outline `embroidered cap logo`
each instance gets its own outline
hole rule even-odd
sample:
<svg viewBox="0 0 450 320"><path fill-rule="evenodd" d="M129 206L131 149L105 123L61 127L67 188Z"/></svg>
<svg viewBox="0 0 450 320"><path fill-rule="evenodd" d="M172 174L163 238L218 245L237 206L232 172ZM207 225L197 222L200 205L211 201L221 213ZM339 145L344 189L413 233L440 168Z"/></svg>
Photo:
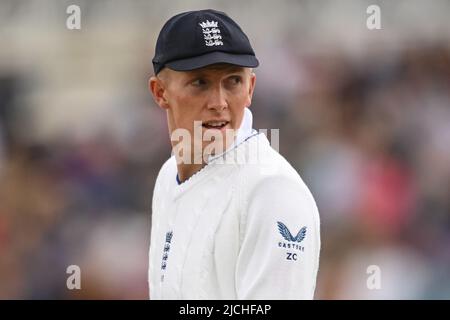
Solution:
<svg viewBox="0 0 450 320"><path fill-rule="evenodd" d="M198 24L202 27L205 43L205 45L209 47L212 46L219 46L223 45L222 38L220 34L221 33L219 28L218 27L218 23L219 22L206 20L206 22L202 22Z"/></svg>

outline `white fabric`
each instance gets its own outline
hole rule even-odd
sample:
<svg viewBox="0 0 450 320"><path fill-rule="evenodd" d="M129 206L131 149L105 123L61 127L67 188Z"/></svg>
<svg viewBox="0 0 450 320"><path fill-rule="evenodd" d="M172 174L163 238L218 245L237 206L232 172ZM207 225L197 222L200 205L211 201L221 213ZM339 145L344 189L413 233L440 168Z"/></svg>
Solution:
<svg viewBox="0 0 450 320"><path fill-rule="evenodd" d="M318 211L313 197L299 175L281 155L272 148L264 134L254 134L248 116L241 126L246 133L239 137L236 144L221 156L213 159L201 170L180 185L176 180L177 170L175 157L168 159L160 171L155 185L152 203L152 225L149 258L149 281L150 299L312 299L314 295L320 250L320 227ZM284 231L287 241L282 235L280 222L287 227L291 237ZM306 227L303 240L296 235ZM166 234L171 231L173 236L168 240ZM254 154L258 154L258 161L254 161ZM167 252L166 261L162 258ZM166 265L162 268L163 260Z"/></svg>
<svg viewBox="0 0 450 320"><path fill-rule="evenodd" d="M245 108L244 111L244 116L240 127L238 131L236 141L236 145L241 143L242 142L253 133L257 132L253 128L253 116L249 108Z"/></svg>

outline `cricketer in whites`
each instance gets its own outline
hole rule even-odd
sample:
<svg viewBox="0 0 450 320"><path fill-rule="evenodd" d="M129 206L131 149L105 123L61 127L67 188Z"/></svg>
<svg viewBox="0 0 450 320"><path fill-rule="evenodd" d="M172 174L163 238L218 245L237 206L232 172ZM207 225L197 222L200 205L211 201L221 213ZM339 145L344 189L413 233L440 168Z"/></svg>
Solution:
<svg viewBox="0 0 450 320"><path fill-rule="evenodd" d="M164 24L157 40L153 62L154 74L149 81L149 88L157 104L166 112L173 155L162 165L156 180L152 201L151 231L148 278L150 299L313 299L319 263L320 243L320 223L318 211L314 198L298 173L272 146L264 133L259 133L252 128L252 115L250 107L256 79L253 69L259 64L249 40L238 24L225 13L213 10L201 10L181 13L171 18Z"/></svg>

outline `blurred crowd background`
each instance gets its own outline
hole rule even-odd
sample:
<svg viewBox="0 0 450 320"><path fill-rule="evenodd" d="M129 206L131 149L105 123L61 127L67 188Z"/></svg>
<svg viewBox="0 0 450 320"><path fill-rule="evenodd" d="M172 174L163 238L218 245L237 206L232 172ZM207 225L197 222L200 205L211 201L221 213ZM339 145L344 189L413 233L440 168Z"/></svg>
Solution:
<svg viewBox="0 0 450 320"><path fill-rule="evenodd" d="M237 20L251 40L261 64L256 70L257 84L252 107L256 129L280 128L280 151L298 171L315 196L321 217L322 252L316 292L316 299L450 299L450 29L448 1L221 1L155 1L149 0L49 1L0 0L0 299L148 299L147 274L152 192L157 173L170 152L165 113L156 106L147 90L155 41L162 24L173 15L186 10L212 8L224 11ZM81 30L66 29L66 8L73 3L81 7ZM366 8L375 3L381 8L381 30L368 30ZM81 290L68 290L66 267L77 264L81 269ZM372 291L367 288L368 268L373 264L381 269L381 289Z"/></svg>

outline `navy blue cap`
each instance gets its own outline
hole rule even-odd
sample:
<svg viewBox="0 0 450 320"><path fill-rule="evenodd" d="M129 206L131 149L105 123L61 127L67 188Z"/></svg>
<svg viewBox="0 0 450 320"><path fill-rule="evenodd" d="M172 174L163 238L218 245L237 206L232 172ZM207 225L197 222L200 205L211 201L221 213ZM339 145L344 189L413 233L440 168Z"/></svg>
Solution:
<svg viewBox="0 0 450 320"><path fill-rule="evenodd" d="M158 37L155 50L155 55L152 61L154 69L155 75L157 74L165 67L178 71L186 71L201 68L212 64L221 63L226 63L246 67L257 67L259 63L248 38L236 22L231 19L227 14L219 11L209 9L207 10L191 11L178 14L169 19L164 25Z"/></svg>

